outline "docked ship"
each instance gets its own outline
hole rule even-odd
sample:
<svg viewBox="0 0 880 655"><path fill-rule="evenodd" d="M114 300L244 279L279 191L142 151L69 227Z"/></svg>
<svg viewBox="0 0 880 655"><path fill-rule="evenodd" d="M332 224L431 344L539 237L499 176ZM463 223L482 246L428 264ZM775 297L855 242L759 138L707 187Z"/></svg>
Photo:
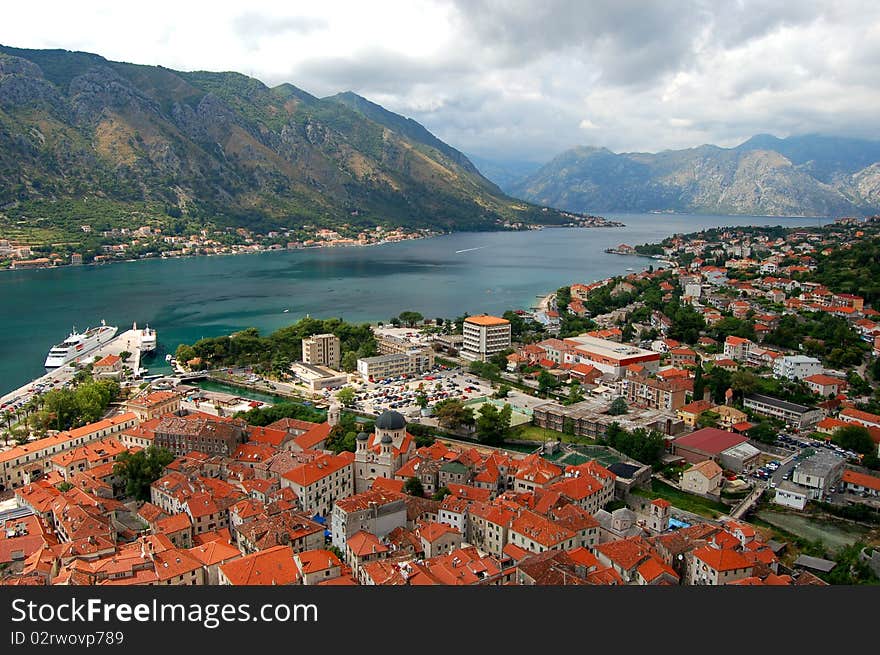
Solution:
<svg viewBox="0 0 880 655"><path fill-rule="evenodd" d="M132 326L134 330L139 332L140 342L140 349L142 353L148 353L154 351L157 346L157 337L155 329L151 329L148 324L142 330L138 330L136 323Z"/></svg>
<svg viewBox="0 0 880 655"><path fill-rule="evenodd" d="M111 340L116 335L118 328L114 326L109 326L102 320L100 327L90 328L81 333L77 332L75 326L71 333L63 342L52 347L48 354L44 365L46 369L58 368L75 359L90 352Z"/></svg>

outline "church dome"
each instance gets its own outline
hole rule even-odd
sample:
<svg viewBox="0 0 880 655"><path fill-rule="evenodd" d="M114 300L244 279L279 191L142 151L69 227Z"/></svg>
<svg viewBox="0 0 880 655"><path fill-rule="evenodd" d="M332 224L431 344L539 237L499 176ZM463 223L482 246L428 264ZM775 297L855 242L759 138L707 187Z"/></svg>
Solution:
<svg viewBox="0 0 880 655"><path fill-rule="evenodd" d="M377 429L388 430L400 430L405 428L406 424L406 420L404 416L398 412L391 410L386 410L376 421L375 426Z"/></svg>
<svg viewBox="0 0 880 655"><path fill-rule="evenodd" d="M361 432L356 437L357 441L365 441L369 438L366 432Z"/></svg>
<svg viewBox="0 0 880 655"><path fill-rule="evenodd" d="M381 443L384 444L388 444L392 443L392 439L390 435L386 434L381 438Z"/></svg>

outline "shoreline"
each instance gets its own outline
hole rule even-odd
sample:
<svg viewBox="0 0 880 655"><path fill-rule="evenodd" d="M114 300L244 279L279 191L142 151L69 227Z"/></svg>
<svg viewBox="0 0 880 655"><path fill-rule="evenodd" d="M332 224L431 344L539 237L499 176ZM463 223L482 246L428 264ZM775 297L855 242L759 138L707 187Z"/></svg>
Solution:
<svg viewBox="0 0 880 655"><path fill-rule="evenodd" d="M160 256L136 258L114 259L106 261L76 264L68 263L52 265L18 268L11 267L0 268L0 272L39 271L72 268L97 267L115 264L128 263L137 263L142 261L188 259L228 256L257 255L273 253L346 248L359 248L379 246L460 234L487 232L523 232L538 231L548 228L593 229L611 227L626 227L625 223L604 218L607 224L595 225L543 225L537 228L461 231L442 232L407 238L367 243L350 243L326 245L312 245L295 248L269 248L258 250L246 250L234 252L226 252L199 254L189 254L166 257Z"/></svg>

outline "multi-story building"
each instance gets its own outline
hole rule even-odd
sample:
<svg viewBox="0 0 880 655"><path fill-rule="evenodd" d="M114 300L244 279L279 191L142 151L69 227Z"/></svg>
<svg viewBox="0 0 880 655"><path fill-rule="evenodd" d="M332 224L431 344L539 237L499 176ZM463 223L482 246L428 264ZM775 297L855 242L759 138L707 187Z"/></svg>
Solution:
<svg viewBox="0 0 880 655"><path fill-rule="evenodd" d="M817 358L800 355L785 355L787 356L777 357L773 363L773 373L776 377L780 377L792 380L800 380L821 373L823 369L821 362Z"/></svg>
<svg viewBox="0 0 880 655"><path fill-rule="evenodd" d="M745 362L748 358L750 349L754 344L749 340L744 338L733 336L728 336L725 341L724 346L724 356L738 362Z"/></svg>
<svg viewBox="0 0 880 655"><path fill-rule="evenodd" d="M335 369L339 368L341 356L341 342L338 336L331 333L313 335L302 340L302 359L304 363L319 366L326 366Z"/></svg>
<svg viewBox="0 0 880 655"><path fill-rule="evenodd" d="M638 364L645 370L649 372L655 372L659 369L660 353L613 341L584 335L563 340L564 344L569 347L565 352L562 363L591 365L604 373L608 373L620 377L629 365Z"/></svg>
<svg viewBox="0 0 880 655"><path fill-rule="evenodd" d="M689 585L709 585L714 586L727 584L751 576L754 568L752 563L743 555L735 550L728 548L718 548L711 545L707 545L693 551L690 555L690 572Z"/></svg>
<svg viewBox="0 0 880 655"><path fill-rule="evenodd" d="M168 449L177 456L187 455L191 450L213 455L231 456L246 439L246 423L240 419L215 419L206 415L183 417L167 416L161 419L155 429L154 445Z"/></svg>
<svg viewBox="0 0 880 655"><path fill-rule="evenodd" d="M331 517L332 544L344 552L346 542L350 537L362 530L382 538L396 528L407 526L407 512L403 494L380 490L369 490L335 502Z"/></svg>
<svg viewBox="0 0 880 655"><path fill-rule="evenodd" d="M180 411L181 394L176 392L168 391L157 391L141 396L130 400L125 403L126 408L137 416L139 421L147 421L168 414L176 414Z"/></svg>
<svg viewBox="0 0 880 655"><path fill-rule="evenodd" d="M353 474L353 458L350 453L343 452L338 455L323 455L310 462L297 467L283 474L281 478L282 487L290 487L296 493L301 505L306 512L328 517L336 500L346 498L354 493Z"/></svg>
<svg viewBox="0 0 880 655"><path fill-rule="evenodd" d="M510 347L511 343L511 326L508 320L494 316L482 315L465 318L463 325L463 343L460 353L463 358L470 360L486 361L489 357Z"/></svg>
<svg viewBox="0 0 880 655"><path fill-rule="evenodd" d="M126 413L71 430L16 446L0 454L0 489L7 490L24 485L41 476L50 467L49 460L59 454L130 428L137 424L137 416L132 413Z"/></svg>
<svg viewBox="0 0 880 655"><path fill-rule="evenodd" d="M429 348L413 348L403 352L392 353L357 359L357 372L366 380L377 380L405 375L416 375L434 366L434 351Z"/></svg>
<svg viewBox="0 0 880 655"><path fill-rule="evenodd" d="M761 414L778 418L795 427L802 430L812 428L823 418L822 410L808 407L760 394L751 394L744 397L743 404L744 408Z"/></svg>
<svg viewBox="0 0 880 655"><path fill-rule="evenodd" d="M663 380L647 376L633 375L627 375L616 382L615 388L618 394L626 399L627 403L647 408L673 412L685 405L687 385L687 381L680 379Z"/></svg>

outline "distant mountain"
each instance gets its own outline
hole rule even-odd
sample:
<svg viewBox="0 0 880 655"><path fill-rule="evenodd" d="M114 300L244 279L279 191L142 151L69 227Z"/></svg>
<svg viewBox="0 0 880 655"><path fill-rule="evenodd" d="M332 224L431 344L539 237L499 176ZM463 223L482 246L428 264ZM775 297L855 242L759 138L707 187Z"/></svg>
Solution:
<svg viewBox="0 0 880 655"><path fill-rule="evenodd" d="M565 222L571 219L504 195L462 153L441 141L416 122L398 115L350 92L320 99L288 83L270 88L255 79L233 72L186 72L110 61L94 54L59 50L29 50L0 46L0 211L23 222L53 227L65 219L72 225L85 218L129 216L134 211L264 230L282 227L390 224L444 230L490 228L506 221L546 223Z"/></svg>
<svg viewBox="0 0 880 655"><path fill-rule="evenodd" d="M492 181L506 193L510 193L515 184L541 168L542 163L531 161L509 160L500 160L484 158L469 153L468 157L485 177Z"/></svg>
<svg viewBox="0 0 880 655"><path fill-rule="evenodd" d="M781 139L768 135L756 135L734 149L705 145L696 148L649 153L615 153L604 148L578 147L563 153L534 173L508 187L510 193L527 200L579 212L642 211L671 211L726 214L829 216L843 214L875 212L880 208L880 142L812 135Z"/></svg>

